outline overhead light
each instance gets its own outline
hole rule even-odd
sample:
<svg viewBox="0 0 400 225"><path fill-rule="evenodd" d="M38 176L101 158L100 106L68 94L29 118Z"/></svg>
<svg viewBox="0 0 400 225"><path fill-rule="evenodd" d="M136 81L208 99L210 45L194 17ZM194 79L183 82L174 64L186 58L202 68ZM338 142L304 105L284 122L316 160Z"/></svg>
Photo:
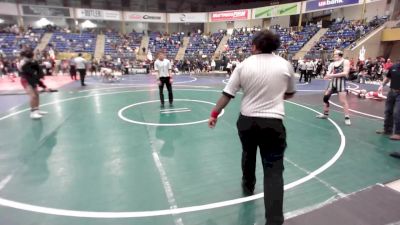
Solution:
<svg viewBox="0 0 400 225"><path fill-rule="evenodd" d="M2 19L0 19L0 24L4 23L5 21Z"/></svg>

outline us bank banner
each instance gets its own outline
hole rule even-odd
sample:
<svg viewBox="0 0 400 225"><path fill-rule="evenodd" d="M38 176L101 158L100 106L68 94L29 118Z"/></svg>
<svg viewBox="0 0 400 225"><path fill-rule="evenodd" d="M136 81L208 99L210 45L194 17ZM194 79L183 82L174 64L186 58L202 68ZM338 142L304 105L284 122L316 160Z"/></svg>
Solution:
<svg viewBox="0 0 400 225"><path fill-rule="evenodd" d="M169 13L168 16L168 22L171 23L203 23L207 22L208 13Z"/></svg>
<svg viewBox="0 0 400 225"><path fill-rule="evenodd" d="M307 1L306 4L306 12L312 11L325 10L325 9L338 8L345 6L358 5L360 0L313 0L311 1Z"/></svg>
<svg viewBox="0 0 400 225"><path fill-rule="evenodd" d="M121 13L118 11L105 10L91 9L76 9L76 17L79 19L83 19L102 20L111 20L118 21L122 19L121 17Z"/></svg>
<svg viewBox="0 0 400 225"><path fill-rule="evenodd" d="M286 16L300 14L301 8L301 3L299 2L297 3L293 3L278 5L264 7L258 8L253 9L253 14L252 18L255 19L264 18L268 18L282 16Z"/></svg>

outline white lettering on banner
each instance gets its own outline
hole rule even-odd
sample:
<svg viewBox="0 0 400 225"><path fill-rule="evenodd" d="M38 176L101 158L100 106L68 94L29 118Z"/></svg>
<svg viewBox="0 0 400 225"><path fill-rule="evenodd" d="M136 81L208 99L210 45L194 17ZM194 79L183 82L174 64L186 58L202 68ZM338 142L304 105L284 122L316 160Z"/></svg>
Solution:
<svg viewBox="0 0 400 225"><path fill-rule="evenodd" d="M88 19L110 20L121 20L121 13L118 11L107 10L87 9L76 9L76 12L77 18Z"/></svg>
<svg viewBox="0 0 400 225"><path fill-rule="evenodd" d="M165 22L165 14L161 13L150 13L132 12L126 12L125 15L125 20L132 21L140 21L157 22Z"/></svg>
<svg viewBox="0 0 400 225"><path fill-rule="evenodd" d="M238 10L236 11L232 11L216 12L212 13L211 19L214 20L226 20L243 19L247 19L248 14L248 10Z"/></svg>
<svg viewBox="0 0 400 225"><path fill-rule="evenodd" d="M233 15L235 17L241 17L246 15L246 12L244 11L240 12L234 12Z"/></svg>
<svg viewBox="0 0 400 225"><path fill-rule="evenodd" d="M154 16L144 15L143 18L144 19L161 20L161 17L159 16Z"/></svg>
<svg viewBox="0 0 400 225"><path fill-rule="evenodd" d="M169 20L167 20L171 23L200 23L207 22L207 13L169 13L168 16Z"/></svg>
<svg viewBox="0 0 400 225"><path fill-rule="evenodd" d="M119 12L107 12L107 10L104 14L104 17L107 19L111 19L120 20L120 16Z"/></svg>
<svg viewBox="0 0 400 225"><path fill-rule="evenodd" d="M81 10L81 15L85 17L91 17L100 18L104 17L102 16L102 12L101 10L87 9L83 9L85 10Z"/></svg>
<svg viewBox="0 0 400 225"><path fill-rule="evenodd" d="M325 6L338 4L342 4L343 2L343 0L327 0L325 1L320 1L318 4L319 7Z"/></svg>
<svg viewBox="0 0 400 225"><path fill-rule="evenodd" d="M135 19L133 20L141 19L141 15L133 14L132 14L127 17L130 19Z"/></svg>

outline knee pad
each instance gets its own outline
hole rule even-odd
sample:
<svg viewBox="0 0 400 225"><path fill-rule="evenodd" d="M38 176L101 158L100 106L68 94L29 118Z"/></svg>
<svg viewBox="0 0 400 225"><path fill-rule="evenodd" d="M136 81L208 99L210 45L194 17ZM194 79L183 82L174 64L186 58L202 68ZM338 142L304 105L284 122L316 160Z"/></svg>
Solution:
<svg viewBox="0 0 400 225"><path fill-rule="evenodd" d="M329 100L331 96L332 95L324 95L323 100L323 102L327 104L329 107Z"/></svg>

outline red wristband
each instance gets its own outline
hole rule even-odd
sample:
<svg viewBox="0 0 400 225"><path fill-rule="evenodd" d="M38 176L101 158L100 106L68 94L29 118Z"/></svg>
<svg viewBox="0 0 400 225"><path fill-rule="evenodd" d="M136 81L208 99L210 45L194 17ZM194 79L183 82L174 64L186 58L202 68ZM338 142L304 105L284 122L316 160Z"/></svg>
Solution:
<svg viewBox="0 0 400 225"><path fill-rule="evenodd" d="M211 116L211 117L216 119L217 118L218 118L219 113L217 111L213 110L212 109Z"/></svg>

